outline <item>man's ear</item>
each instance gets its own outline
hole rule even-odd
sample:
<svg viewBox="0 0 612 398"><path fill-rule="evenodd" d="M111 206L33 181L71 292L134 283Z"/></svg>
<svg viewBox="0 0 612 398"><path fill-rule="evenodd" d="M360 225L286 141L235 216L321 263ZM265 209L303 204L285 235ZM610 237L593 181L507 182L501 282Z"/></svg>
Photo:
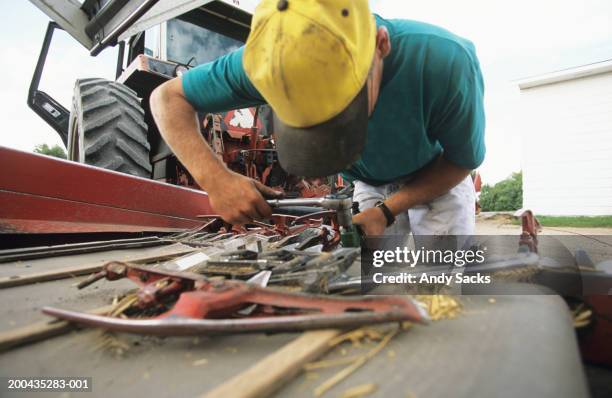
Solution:
<svg viewBox="0 0 612 398"><path fill-rule="evenodd" d="M389 34L387 28L383 26L378 28L376 36L376 51L378 55L382 58L384 58L388 55L391 50L391 46Z"/></svg>

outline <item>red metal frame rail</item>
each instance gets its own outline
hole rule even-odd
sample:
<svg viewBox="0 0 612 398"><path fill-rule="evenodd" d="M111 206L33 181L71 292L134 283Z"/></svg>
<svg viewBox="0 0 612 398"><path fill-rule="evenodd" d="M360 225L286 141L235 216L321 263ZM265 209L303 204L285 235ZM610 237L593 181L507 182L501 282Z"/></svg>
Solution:
<svg viewBox="0 0 612 398"><path fill-rule="evenodd" d="M63 233L108 232L175 231L199 226L203 222L197 219L198 215L212 213L206 193L194 190L37 154L0 147L0 229L0 233Z"/></svg>

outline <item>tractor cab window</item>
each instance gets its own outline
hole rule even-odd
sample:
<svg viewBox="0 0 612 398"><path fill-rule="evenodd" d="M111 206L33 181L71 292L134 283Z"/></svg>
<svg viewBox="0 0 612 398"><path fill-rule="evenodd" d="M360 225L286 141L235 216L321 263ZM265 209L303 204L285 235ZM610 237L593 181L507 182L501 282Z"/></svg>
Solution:
<svg viewBox="0 0 612 398"><path fill-rule="evenodd" d="M160 58L160 48L159 50L160 42L160 27L161 26L157 25L153 27L148 29L147 29L145 33L144 50L144 54L153 57Z"/></svg>
<svg viewBox="0 0 612 398"><path fill-rule="evenodd" d="M168 20L167 27L167 60L183 64L189 64L193 66L213 61L219 57L237 49L243 45L242 42L183 20L178 19Z"/></svg>

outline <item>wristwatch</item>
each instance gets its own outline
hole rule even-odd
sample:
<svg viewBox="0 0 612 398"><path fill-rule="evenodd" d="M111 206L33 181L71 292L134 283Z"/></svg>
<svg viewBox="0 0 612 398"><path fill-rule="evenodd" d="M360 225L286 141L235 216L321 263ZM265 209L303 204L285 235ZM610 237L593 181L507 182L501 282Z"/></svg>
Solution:
<svg viewBox="0 0 612 398"><path fill-rule="evenodd" d="M395 217L390 210L385 204L383 201L378 201L375 205L375 207L381 209L386 219L387 223L387 227L391 226L395 221Z"/></svg>

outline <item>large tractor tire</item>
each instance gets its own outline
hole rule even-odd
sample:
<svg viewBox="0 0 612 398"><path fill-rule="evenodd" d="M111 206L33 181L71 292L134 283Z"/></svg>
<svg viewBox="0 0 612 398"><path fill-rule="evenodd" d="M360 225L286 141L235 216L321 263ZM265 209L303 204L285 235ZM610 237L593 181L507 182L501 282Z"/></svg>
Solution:
<svg viewBox="0 0 612 398"><path fill-rule="evenodd" d="M144 113L139 99L134 91L119 83L103 79L78 79L75 85L69 131L69 142L68 147L69 159L83 163L140 177L150 178L152 169L149 157L150 147L147 136L147 126L144 120Z"/></svg>

